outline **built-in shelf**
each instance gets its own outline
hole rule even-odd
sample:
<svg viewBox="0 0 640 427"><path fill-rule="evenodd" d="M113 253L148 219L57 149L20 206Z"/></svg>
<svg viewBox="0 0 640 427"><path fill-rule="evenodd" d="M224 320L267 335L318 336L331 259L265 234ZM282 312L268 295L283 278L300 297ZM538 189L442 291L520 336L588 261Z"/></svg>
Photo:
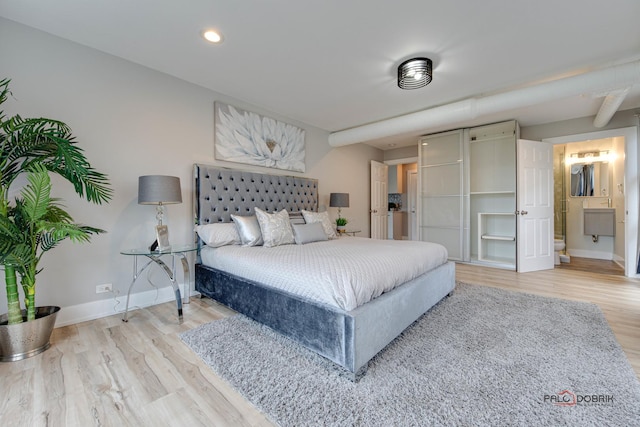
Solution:
<svg viewBox="0 0 640 427"><path fill-rule="evenodd" d="M494 263L506 266L515 266L515 258L508 257L497 255L506 251L515 254L515 246L516 235L506 234L510 231L515 231L513 224L515 220L515 212L478 212L477 216L478 220L477 261L489 263ZM509 249L503 248L493 247L489 245L508 245Z"/></svg>
<svg viewBox="0 0 640 427"><path fill-rule="evenodd" d="M483 234L482 236L481 234L481 239L486 240L494 240L511 241L515 241L515 236L507 236L495 235Z"/></svg>

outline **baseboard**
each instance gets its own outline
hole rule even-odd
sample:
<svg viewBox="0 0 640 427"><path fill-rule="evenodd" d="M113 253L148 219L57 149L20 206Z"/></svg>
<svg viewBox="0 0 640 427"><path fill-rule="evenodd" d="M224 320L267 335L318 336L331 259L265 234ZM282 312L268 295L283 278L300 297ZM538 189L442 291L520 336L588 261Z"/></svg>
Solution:
<svg viewBox="0 0 640 427"><path fill-rule="evenodd" d="M613 260L618 263L620 264L620 263L624 264L625 260L624 258L616 254L613 255Z"/></svg>
<svg viewBox="0 0 640 427"><path fill-rule="evenodd" d="M613 252L596 251L584 250L567 248L566 252L571 256L583 258L597 259L606 260L613 260Z"/></svg>
<svg viewBox="0 0 640 427"><path fill-rule="evenodd" d="M92 320L117 314L123 314L125 309L127 296L126 295L115 295L111 298L62 308L58 314L55 327L60 327ZM175 300L175 295L171 286L166 286L156 290L152 290L131 294L129 306L129 311L137 309L151 306ZM181 295L184 295L184 289L180 283Z"/></svg>
<svg viewBox="0 0 640 427"><path fill-rule="evenodd" d="M614 254L613 259L614 262L624 270L626 271L625 259L622 257L618 255Z"/></svg>

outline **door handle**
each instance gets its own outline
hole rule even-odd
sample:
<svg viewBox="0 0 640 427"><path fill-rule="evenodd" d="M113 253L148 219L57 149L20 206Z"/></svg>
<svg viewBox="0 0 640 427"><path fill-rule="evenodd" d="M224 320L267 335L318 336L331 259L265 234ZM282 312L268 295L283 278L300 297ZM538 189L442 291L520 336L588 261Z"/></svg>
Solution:
<svg viewBox="0 0 640 427"><path fill-rule="evenodd" d="M525 210L521 211L521 215L527 215L528 213L528 211L523 211Z"/></svg>

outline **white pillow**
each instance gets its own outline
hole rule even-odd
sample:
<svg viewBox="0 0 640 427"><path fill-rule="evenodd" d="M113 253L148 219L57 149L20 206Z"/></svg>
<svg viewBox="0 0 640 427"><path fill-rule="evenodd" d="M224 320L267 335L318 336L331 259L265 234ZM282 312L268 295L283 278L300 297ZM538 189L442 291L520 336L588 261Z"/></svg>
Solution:
<svg viewBox="0 0 640 427"><path fill-rule="evenodd" d="M304 224L292 224L296 244L304 244L319 241L324 241L328 240L328 238L321 223L317 222L316 223Z"/></svg>
<svg viewBox="0 0 640 427"><path fill-rule="evenodd" d="M295 243L293 232L290 222L288 212L284 209L278 213L270 214L256 207L255 211L260 227L265 247L272 247L282 245Z"/></svg>
<svg viewBox="0 0 640 427"><path fill-rule="evenodd" d="M243 246L258 246L263 244L263 240L259 223L256 216L240 216L231 214L231 217L235 224Z"/></svg>
<svg viewBox="0 0 640 427"><path fill-rule="evenodd" d="M227 245L236 245L242 243L235 224L231 222L232 223L216 223L196 226L195 229L198 235L207 246L215 247L219 247Z"/></svg>
<svg viewBox="0 0 640 427"><path fill-rule="evenodd" d="M310 211L302 210L302 213L306 223L308 224L317 222L321 223L325 232L329 239L338 238L332 224L331 220L329 219L328 212L314 212Z"/></svg>

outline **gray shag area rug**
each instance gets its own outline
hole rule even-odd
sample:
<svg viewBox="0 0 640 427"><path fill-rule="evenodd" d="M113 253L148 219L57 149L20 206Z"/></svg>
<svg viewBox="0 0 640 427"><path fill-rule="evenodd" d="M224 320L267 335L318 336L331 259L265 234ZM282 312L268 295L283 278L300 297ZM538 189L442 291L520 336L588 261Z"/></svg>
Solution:
<svg viewBox="0 0 640 427"><path fill-rule="evenodd" d="M474 285L458 284L453 295L441 301L369 362L367 374L357 383L350 382L335 365L248 318L238 315L212 322L183 333L181 339L216 372L276 424L283 426L602 426L640 426L640 384L600 310L596 305L543 297Z"/></svg>

